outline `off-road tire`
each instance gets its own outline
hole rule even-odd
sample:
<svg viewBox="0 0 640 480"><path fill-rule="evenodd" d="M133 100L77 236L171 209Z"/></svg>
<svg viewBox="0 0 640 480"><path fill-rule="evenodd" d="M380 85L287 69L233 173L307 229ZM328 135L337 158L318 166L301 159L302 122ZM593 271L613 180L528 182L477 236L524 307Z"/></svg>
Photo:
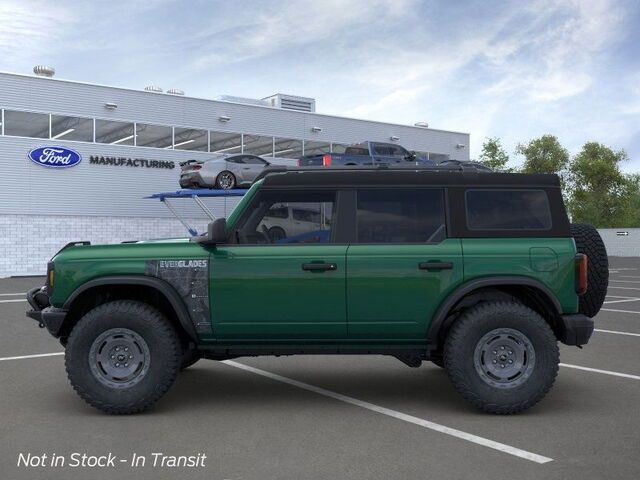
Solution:
<svg viewBox="0 0 640 480"><path fill-rule="evenodd" d="M447 374L457 391L471 404L483 411L496 414L512 414L526 410L541 400L551 388L556 378L559 366L559 351L555 335L544 319L536 312L517 302L502 301L480 303L464 312L451 328L446 337L444 349L444 363ZM530 373L522 383L509 388L499 388L488 383L481 377L474 362L474 356L478 345L485 336L496 329L512 329L523 335L529 341L534 353L535 360L532 364Z"/></svg>
<svg viewBox="0 0 640 480"><path fill-rule="evenodd" d="M86 313L76 324L70 334L65 353L65 365L69 381L80 397L95 408L111 414L131 414L141 412L149 408L166 393L173 383L179 370L182 358L182 350L178 336L173 326L158 310L147 304L137 301L119 300L102 304ZM124 388L114 388L105 385L92 370L91 361L92 344L107 332L115 329L127 329L142 338L148 348L149 362L145 375L134 385Z"/></svg>
<svg viewBox="0 0 640 480"><path fill-rule="evenodd" d="M575 241L578 253L586 254L588 258L588 284L586 293L579 297L579 312L589 317L594 317L600 310L605 300L608 287L609 273L609 269L608 258L605 246L596 228L591 225L585 224L571 224L571 234Z"/></svg>
<svg viewBox="0 0 640 480"><path fill-rule="evenodd" d="M183 349L182 357L181 361L180 370L184 370L188 368L198 362L202 357L201 353L197 350L192 348Z"/></svg>

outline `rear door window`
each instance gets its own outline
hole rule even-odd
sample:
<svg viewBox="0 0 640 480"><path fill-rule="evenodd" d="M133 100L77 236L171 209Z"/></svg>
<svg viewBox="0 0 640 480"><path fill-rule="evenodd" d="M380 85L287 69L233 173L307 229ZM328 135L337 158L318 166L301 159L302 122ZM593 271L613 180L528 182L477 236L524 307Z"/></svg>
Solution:
<svg viewBox="0 0 640 480"><path fill-rule="evenodd" d="M404 189L402 190L362 190L357 193L357 240L359 244L402 243L438 243L446 238L444 194L442 189Z"/></svg>
<svg viewBox="0 0 640 480"><path fill-rule="evenodd" d="M467 229L472 230L551 230L552 222L547 193L543 190L522 189L518 190L503 190L479 189L466 191L465 198L467 217Z"/></svg>

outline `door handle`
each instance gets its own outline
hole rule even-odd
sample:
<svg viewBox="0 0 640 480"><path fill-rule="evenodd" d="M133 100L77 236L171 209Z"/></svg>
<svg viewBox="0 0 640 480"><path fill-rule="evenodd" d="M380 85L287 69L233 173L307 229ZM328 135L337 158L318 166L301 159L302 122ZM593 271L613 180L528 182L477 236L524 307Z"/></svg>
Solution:
<svg viewBox="0 0 640 480"><path fill-rule="evenodd" d="M418 264L418 268L422 270L438 270L453 269L453 262L422 262Z"/></svg>
<svg viewBox="0 0 640 480"><path fill-rule="evenodd" d="M333 263L303 263L302 266L302 270L311 271L332 271L337 269L337 264Z"/></svg>

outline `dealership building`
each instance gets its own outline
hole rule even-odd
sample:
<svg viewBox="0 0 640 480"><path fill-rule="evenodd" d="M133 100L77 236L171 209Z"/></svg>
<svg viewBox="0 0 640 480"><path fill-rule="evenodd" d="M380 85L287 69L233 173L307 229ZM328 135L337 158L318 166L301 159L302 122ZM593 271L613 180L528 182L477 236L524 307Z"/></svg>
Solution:
<svg viewBox="0 0 640 480"><path fill-rule="evenodd" d="M469 160L469 134L428 128L425 123L410 126L347 118L316 113L314 99L278 94L260 100L225 96L215 99L193 98L176 89L163 92L158 86L135 90L52 78L53 70L46 67L35 67L36 76L0 73L0 231L0 276L42 274L50 257L67 242L86 240L96 243L114 243L129 240L186 236L186 230L159 201L143 198L154 193L177 190L181 162L192 159L205 160L214 155L244 153L276 158L275 163L292 163L302 155L330 152L342 153L347 145L367 140L399 144L437 161L446 159ZM200 229L207 223L204 213L189 202L176 201L177 210ZM226 215L238 201L233 198L208 199L207 205L217 217ZM35 151L41 160L58 152L66 159L66 168L52 168L33 159Z"/></svg>

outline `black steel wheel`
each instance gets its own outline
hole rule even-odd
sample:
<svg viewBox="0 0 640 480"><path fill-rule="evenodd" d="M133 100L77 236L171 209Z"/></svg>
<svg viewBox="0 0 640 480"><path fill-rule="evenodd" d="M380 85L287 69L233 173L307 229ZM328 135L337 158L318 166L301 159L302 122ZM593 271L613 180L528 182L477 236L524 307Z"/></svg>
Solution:
<svg viewBox="0 0 640 480"><path fill-rule="evenodd" d="M127 328L113 328L102 333L92 343L89 354L89 365L96 379L105 386L117 389L124 389L133 386L142 381L148 371L150 363L150 353L147 343L139 334Z"/></svg>
<svg viewBox="0 0 640 480"><path fill-rule="evenodd" d="M559 351L556 338L549 325L537 312L515 301L482 302L465 311L450 329L445 340L444 353L444 364L448 375L454 386L465 399L478 408L489 413L506 414L516 413L530 408L542 399L554 383L559 367Z"/></svg>

